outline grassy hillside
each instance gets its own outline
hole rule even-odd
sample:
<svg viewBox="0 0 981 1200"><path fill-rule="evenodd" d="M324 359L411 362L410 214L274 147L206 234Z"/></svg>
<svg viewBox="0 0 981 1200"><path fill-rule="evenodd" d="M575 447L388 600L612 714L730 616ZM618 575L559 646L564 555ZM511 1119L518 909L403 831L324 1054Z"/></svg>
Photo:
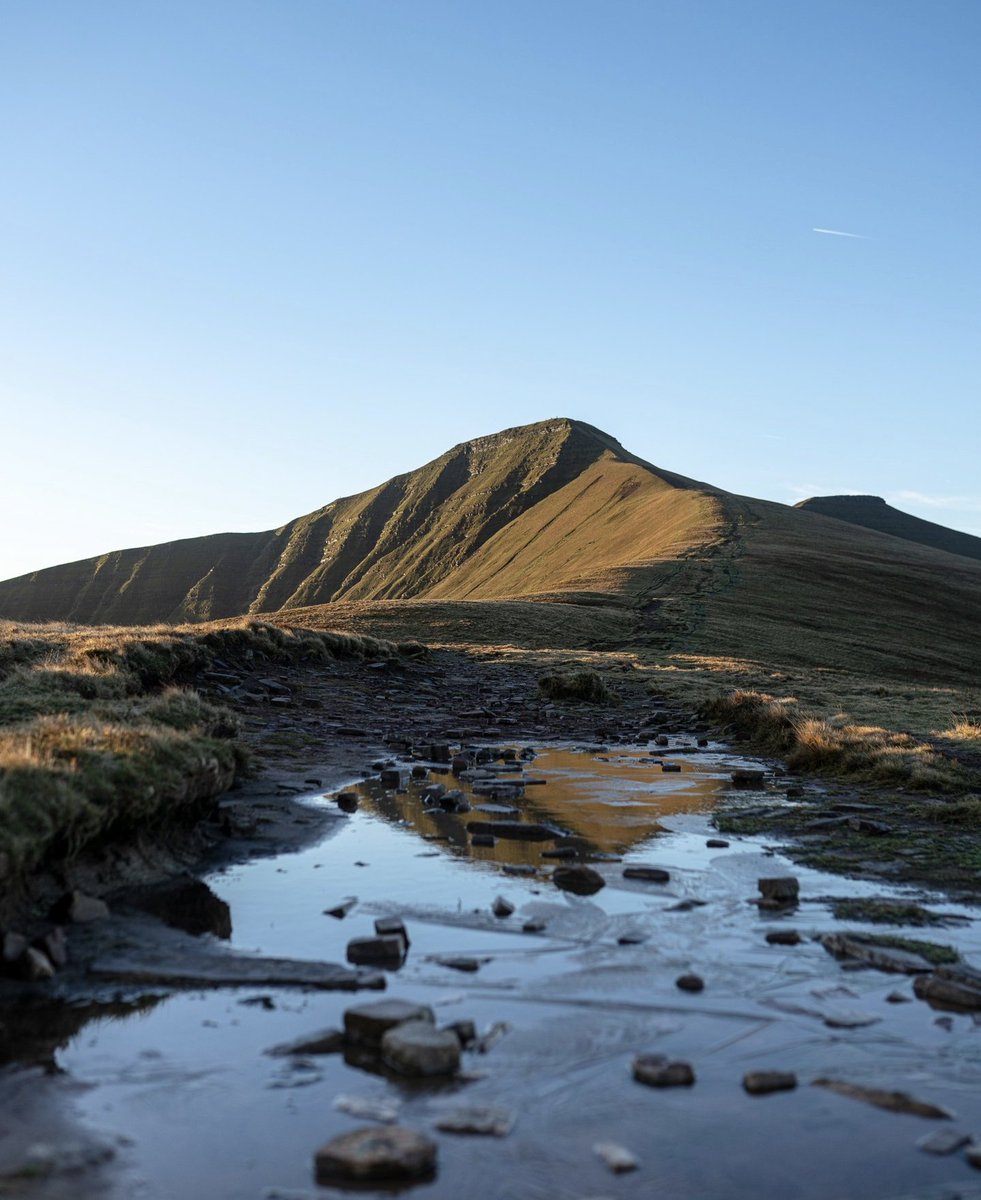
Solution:
<svg viewBox="0 0 981 1200"><path fill-rule="evenodd" d="M577 421L555 419L460 444L425 466L361 494L336 501L277 530L254 534L224 534L117 552L0 582L0 616L21 620L132 624L205 620L348 600L400 599L427 596L492 596L575 589L624 566L627 573L712 533L714 514L710 490L641 462L603 433Z"/></svg>
<svg viewBox="0 0 981 1200"><path fill-rule="evenodd" d="M911 515L891 507L879 496L842 495L809 498L794 506L801 510L831 517L951 553L981 560L981 539Z"/></svg>

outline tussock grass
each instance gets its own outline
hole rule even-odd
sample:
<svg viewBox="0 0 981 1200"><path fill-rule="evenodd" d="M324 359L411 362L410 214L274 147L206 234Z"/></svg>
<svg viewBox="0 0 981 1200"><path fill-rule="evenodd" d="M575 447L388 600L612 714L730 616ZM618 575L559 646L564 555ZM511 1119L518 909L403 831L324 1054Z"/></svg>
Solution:
<svg viewBox="0 0 981 1200"><path fill-rule="evenodd" d="M67 860L93 845L195 820L215 797L228 788L245 763L244 750L236 743L237 721L228 710L204 701L190 685L208 669L261 670L264 663L319 663L334 657L391 658L401 652L395 644L364 636L330 631L286 630L263 622L242 620L217 626L127 628L0 624L0 878L24 875L48 863ZM401 650L413 656L426 651L420 644L406 644Z"/></svg>
<svg viewBox="0 0 981 1200"><path fill-rule="evenodd" d="M782 755L792 770L851 778L874 784L904 786L926 791L947 791L962 788L973 779L970 771L936 750L934 745L909 733L893 731L873 725L855 723L844 712L825 718L804 713L793 697L778 698L765 693L739 690L721 695L702 706L704 715L726 726L732 734L761 752Z"/></svg>
<svg viewBox="0 0 981 1200"><path fill-rule="evenodd" d="M584 670L577 672L565 674L560 673L543 675L538 682L539 691L546 698L558 701L575 701L599 704L616 703L616 698L596 671Z"/></svg>

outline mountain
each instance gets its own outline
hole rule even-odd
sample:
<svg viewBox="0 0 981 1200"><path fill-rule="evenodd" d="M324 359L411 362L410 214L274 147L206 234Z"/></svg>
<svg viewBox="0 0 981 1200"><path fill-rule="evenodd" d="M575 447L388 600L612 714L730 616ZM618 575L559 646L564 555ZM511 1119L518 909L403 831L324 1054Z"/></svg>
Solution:
<svg viewBox="0 0 981 1200"><path fill-rule="evenodd" d="M881 497L860 495L840 495L815 497L799 502L795 508L831 517L951 553L981 560L981 539L911 515L889 506Z"/></svg>
<svg viewBox="0 0 981 1200"><path fill-rule="evenodd" d="M580 421L558 418L464 442L423 467L262 534L223 534L116 552L0 583L0 618L123 624L190 622L275 612L277 624L362 630L393 638L418 637L433 642L541 647L613 647L671 655L675 666L734 663L764 686L775 665L791 673L797 666L941 685L974 682L981 670L977 617L981 607L981 560L949 549L967 534L942 547L823 513L815 500L797 508L734 495L656 467L629 453L614 438Z"/></svg>
<svg viewBox="0 0 981 1200"><path fill-rule="evenodd" d="M0 616L16 619L129 624L204 620L336 602L428 597L466 599L591 591L642 591L648 565L712 538L723 520L721 506L709 488L642 462L607 435L583 422L555 419L462 443L424 466L356 496L341 499L272 531L253 534L222 534L121 551L36 572L0 584Z"/></svg>

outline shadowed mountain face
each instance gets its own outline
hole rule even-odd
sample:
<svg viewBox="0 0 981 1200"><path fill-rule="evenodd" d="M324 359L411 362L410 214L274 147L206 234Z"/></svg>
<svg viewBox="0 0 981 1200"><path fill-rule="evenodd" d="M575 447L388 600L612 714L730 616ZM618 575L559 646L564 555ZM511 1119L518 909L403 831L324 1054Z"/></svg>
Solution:
<svg viewBox="0 0 981 1200"><path fill-rule="evenodd" d="M462 443L427 465L357 496L341 499L273 531L253 534L223 534L122 551L52 568L0 583L0 616L15 619L127 624L196 621L337 602L424 598L481 599L549 593L604 592L633 595L643 590L651 567L712 539L723 522L721 505L712 490L643 463L602 432L580 422L556 419Z"/></svg>
<svg viewBox="0 0 981 1200"><path fill-rule="evenodd" d="M951 553L981 560L981 539L905 513L890 506L880 496L840 495L834 496L814 497L797 503L796 508L831 517Z"/></svg>

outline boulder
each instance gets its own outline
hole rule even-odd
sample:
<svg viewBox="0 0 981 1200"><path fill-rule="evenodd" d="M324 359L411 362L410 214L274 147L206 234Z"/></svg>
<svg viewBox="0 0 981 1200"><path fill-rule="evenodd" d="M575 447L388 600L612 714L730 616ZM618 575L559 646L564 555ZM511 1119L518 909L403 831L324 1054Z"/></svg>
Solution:
<svg viewBox="0 0 981 1200"><path fill-rule="evenodd" d="M556 868L552 876L553 883L561 889L580 895L590 895L595 893L605 886L605 880L595 869L582 865L562 866Z"/></svg>
<svg viewBox="0 0 981 1200"><path fill-rule="evenodd" d="M459 1069L461 1048L459 1039L453 1032L436 1029L432 1023L425 1021L411 1021L396 1026L385 1033L381 1041L382 1060L391 1068L401 1074L416 1077L444 1076L453 1074Z"/></svg>
<svg viewBox="0 0 981 1200"><path fill-rule="evenodd" d="M400 935L380 937L365 937L353 939L348 943L346 955L349 962L355 965L374 965L378 964L401 965L406 953L405 943Z"/></svg>
<svg viewBox="0 0 981 1200"><path fill-rule="evenodd" d="M397 1125L383 1128L376 1126L365 1127L334 1138L315 1152L315 1174L318 1183L328 1185L349 1182L394 1182L427 1178L435 1172L437 1157L437 1146L430 1138L409 1129Z"/></svg>
<svg viewBox="0 0 981 1200"><path fill-rule="evenodd" d="M781 905L797 904L799 897L799 880L794 876L758 878L758 888L764 900L774 902Z"/></svg>
<svg viewBox="0 0 981 1200"><path fill-rule="evenodd" d="M389 999L348 1008L344 1014L344 1028L347 1039L352 1042L364 1045L379 1045L385 1033L401 1024L409 1022L434 1024L435 1020L433 1010L427 1006L397 999Z"/></svg>

